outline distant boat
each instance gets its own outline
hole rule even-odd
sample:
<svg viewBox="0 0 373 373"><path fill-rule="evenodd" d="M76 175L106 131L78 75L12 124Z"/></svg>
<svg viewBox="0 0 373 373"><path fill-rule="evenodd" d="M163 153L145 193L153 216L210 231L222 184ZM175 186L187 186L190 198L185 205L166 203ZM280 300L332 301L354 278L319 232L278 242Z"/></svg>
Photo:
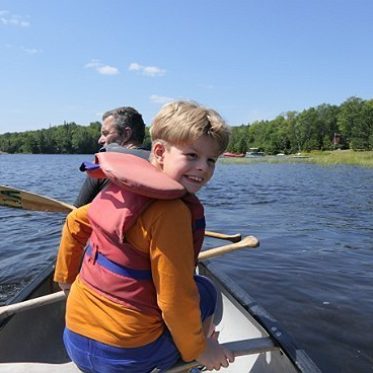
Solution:
<svg viewBox="0 0 373 373"><path fill-rule="evenodd" d="M238 158L245 157L245 153L238 153L226 152L222 154L224 155L222 156L227 157L233 157Z"/></svg>
<svg viewBox="0 0 373 373"><path fill-rule="evenodd" d="M251 152L246 152L246 157L253 157L264 156L265 154L264 152L258 151L249 151Z"/></svg>
<svg viewBox="0 0 373 373"><path fill-rule="evenodd" d="M303 155L300 153L296 153L298 154L292 155L292 158L309 158L311 157L307 155Z"/></svg>

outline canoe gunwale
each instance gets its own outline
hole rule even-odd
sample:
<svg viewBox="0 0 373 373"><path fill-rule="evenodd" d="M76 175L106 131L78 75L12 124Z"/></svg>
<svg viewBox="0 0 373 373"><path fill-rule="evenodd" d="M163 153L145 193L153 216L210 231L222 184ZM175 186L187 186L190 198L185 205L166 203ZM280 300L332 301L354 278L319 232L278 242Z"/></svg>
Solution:
<svg viewBox="0 0 373 373"><path fill-rule="evenodd" d="M16 303L47 294L55 292L59 290L57 285L53 281L54 265L48 265L32 279L32 281L28 284L19 292L15 295L7 300L3 305L7 305ZM0 318L0 330L13 318L14 314L10 315L2 316ZM40 293L40 289L42 284L44 284L44 291ZM50 290L45 293L45 287L46 287Z"/></svg>
<svg viewBox="0 0 373 373"><path fill-rule="evenodd" d="M56 268L51 264L42 269L42 271L37 274L35 278L21 290L15 295L6 301L4 305L6 305L21 302L36 296L35 294L38 290L40 288L40 284L53 278L54 269ZM51 290L50 293L54 292L59 290L56 284L54 284L52 280L50 286Z"/></svg>

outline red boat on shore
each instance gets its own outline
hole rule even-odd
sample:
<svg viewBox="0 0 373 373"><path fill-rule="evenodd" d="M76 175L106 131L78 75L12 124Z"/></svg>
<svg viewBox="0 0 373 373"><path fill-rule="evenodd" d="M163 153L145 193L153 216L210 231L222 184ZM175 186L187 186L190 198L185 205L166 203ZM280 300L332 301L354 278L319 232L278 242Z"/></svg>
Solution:
<svg viewBox="0 0 373 373"><path fill-rule="evenodd" d="M226 152L222 154L224 155L222 156L227 157L234 157L238 158L245 157L245 153L238 153Z"/></svg>

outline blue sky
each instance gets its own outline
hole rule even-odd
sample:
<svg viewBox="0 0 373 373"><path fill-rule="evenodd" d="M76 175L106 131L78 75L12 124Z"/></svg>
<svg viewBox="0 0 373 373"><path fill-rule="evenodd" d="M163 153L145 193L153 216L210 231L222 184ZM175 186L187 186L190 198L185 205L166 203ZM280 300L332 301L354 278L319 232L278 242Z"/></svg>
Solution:
<svg viewBox="0 0 373 373"><path fill-rule="evenodd" d="M293 110L298 111L324 103L339 105L351 95L370 100L373 96L373 1L369 0L182 0L62 0L1 0L0 5L0 96L1 108L0 133L40 129L70 121L85 125L100 119L103 112L118 106L128 105L139 109L148 125L164 102L173 99L192 99L219 111L229 124L237 125L263 119L271 119L284 112Z"/></svg>

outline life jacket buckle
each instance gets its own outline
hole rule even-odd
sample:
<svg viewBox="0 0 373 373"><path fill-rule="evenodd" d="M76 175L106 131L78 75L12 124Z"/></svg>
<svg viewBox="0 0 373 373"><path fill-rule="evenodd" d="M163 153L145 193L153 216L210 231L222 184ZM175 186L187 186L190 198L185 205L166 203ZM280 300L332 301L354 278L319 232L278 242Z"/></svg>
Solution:
<svg viewBox="0 0 373 373"><path fill-rule="evenodd" d="M95 245L93 249L92 256L92 261L94 265L97 259L98 253L98 249L96 245Z"/></svg>
<svg viewBox="0 0 373 373"><path fill-rule="evenodd" d="M90 252L88 258L88 262L94 264L96 264L95 263L97 259L98 253L98 249L96 245L92 245L94 246L90 246Z"/></svg>

